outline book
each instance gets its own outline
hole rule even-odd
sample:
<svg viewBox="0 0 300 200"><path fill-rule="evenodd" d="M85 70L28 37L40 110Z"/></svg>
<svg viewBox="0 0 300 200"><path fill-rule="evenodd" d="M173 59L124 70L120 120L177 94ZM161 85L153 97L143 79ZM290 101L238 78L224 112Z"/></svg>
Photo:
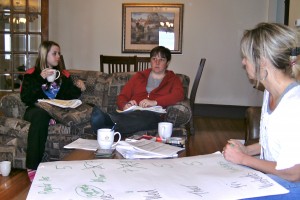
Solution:
<svg viewBox="0 0 300 200"><path fill-rule="evenodd" d="M68 100L51 99L38 99L38 102L43 102L53 105L63 108L75 108L82 104L82 101L78 99Z"/></svg>
<svg viewBox="0 0 300 200"><path fill-rule="evenodd" d="M160 113L166 113L166 109L163 109L162 106L154 106L145 108L138 106L132 106L127 109L122 111L121 110L117 110L117 112L121 113L124 112L128 112L138 110L146 111L150 111Z"/></svg>

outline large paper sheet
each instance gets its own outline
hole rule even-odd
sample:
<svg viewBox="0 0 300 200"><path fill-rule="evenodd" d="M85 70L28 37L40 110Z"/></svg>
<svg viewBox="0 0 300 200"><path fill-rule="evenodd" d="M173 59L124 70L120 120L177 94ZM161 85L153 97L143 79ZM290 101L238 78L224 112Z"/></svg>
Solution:
<svg viewBox="0 0 300 200"><path fill-rule="evenodd" d="M262 173L243 166L233 164L225 160L221 154L212 154L208 155L171 159L124 160L126 159L104 159L81 161L64 161L41 163L38 168L35 178L32 184L27 198L28 200L45 199L74 199L78 200L83 199L100 199L104 200L117 199L123 200L130 199L146 200L155 199L187 199L191 200L196 199L214 200L239 199L253 197L287 193L288 191L268 177Z"/></svg>

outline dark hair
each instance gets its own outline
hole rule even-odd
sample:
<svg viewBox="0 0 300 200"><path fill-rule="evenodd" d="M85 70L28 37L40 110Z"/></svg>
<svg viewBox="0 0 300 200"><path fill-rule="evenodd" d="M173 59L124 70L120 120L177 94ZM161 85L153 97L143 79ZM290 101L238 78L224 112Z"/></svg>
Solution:
<svg viewBox="0 0 300 200"><path fill-rule="evenodd" d="M155 55L159 55L163 58L166 58L168 63L171 59L171 51L167 48L163 46L156 46L158 47L153 48L150 53L150 58L157 56Z"/></svg>

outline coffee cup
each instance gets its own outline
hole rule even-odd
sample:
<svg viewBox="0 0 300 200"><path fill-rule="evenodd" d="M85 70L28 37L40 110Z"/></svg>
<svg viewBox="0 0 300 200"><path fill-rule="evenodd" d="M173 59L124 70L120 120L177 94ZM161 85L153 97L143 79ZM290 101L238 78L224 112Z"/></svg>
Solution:
<svg viewBox="0 0 300 200"><path fill-rule="evenodd" d="M101 149L110 149L116 145L121 139L121 134L118 132L114 132L114 130L107 128L97 129L97 140L99 145ZM118 135L118 141L114 144L113 145L114 141L115 135Z"/></svg>
<svg viewBox="0 0 300 200"><path fill-rule="evenodd" d="M47 76L47 80L48 82L52 82L59 78L60 76L60 71L58 70L52 69L48 69L49 72L53 72L51 75Z"/></svg>
<svg viewBox="0 0 300 200"><path fill-rule="evenodd" d="M2 161L1 164L0 168L1 168L2 177L3 176L8 176L11 170L11 162L9 161Z"/></svg>
<svg viewBox="0 0 300 200"><path fill-rule="evenodd" d="M158 124L158 133L160 137L160 138L165 139L170 138L172 134L173 128L173 124L169 122L161 122L159 123Z"/></svg>

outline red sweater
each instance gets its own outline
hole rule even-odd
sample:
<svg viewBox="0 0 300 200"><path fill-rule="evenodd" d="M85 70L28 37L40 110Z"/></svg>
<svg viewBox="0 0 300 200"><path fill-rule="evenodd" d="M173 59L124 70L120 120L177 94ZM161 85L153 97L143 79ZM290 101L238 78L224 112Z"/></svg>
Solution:
<svg viewBox="0 0 300 200"><path fill-rule="evenodd" d="M143 71L137 72L128 82L123 88L121 92L118 96L117 101L118 108L122 110L126 103L131 100L135 100L138 104L142 99L156 100L158 105L165 107L176 104L178 102L184 100L184 92L181 81L173 71L166 70L165 72L166 74L159 86L153 90L148 94L146 89L148 78L152 69L148 69Z"/></svg>

